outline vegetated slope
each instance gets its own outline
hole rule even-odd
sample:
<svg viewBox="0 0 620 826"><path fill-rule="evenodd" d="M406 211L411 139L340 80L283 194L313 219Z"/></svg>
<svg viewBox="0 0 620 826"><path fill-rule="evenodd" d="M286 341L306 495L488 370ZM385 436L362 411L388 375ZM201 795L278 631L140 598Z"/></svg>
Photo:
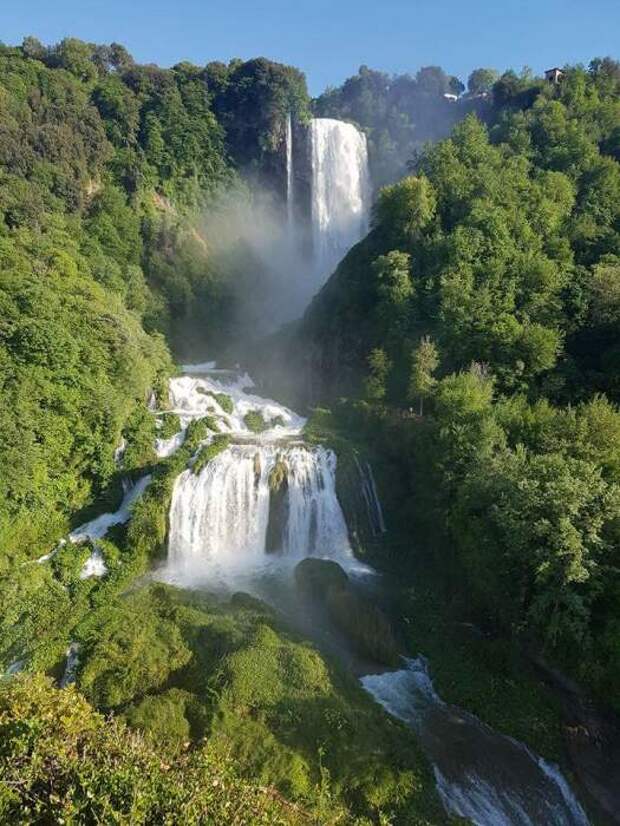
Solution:
<svg viewBox="0 0 620 826"><path fill-rule="evenodd" d="M434 557L467 616L495 633L517 637L545 653L620 708L619 520L620 516L620 209L620 66L608 59L594 61L589 69L567 68L559 86L506 74L495 84L493 117L488 129L472 116L456 127L451 138L429 148L416 161L415 174L379 193L371 235L351 251L308 310L295 342L306 355L312 398L362 397L363 404L341 409L350 426L364 427L393 463L400 523L427 527L426 540L444 523L450 541L440 543ZM412 556L405 531L400 564Z"/></svg>
<svg viewBox="0 0 620 826"><path fill-rule="evenodd" d="M2 497L0 528L3 568L11 557L30 557L59 538L70 515L106 490L115 474L114 449L139 419L149 392L170 370L170 360L159 330L167 331L171 316L184 312L177 292L192 293L183 270L170 280L162 271L165 254L158 236L165 231L165 219L157 214L153 200L155 191L189 207L226 175L221 132L203 96L195 95L191 73L136 67L122 47L97 48L69 39L50 51L29 40L22 49L0 49L0 247L0 291L2 307L0 371L2 387L0 454Z"/></svg>

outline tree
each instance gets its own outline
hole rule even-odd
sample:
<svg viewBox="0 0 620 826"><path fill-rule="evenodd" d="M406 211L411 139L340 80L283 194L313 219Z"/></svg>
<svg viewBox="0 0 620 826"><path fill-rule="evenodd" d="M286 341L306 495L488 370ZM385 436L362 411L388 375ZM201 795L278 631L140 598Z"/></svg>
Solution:
<svg viewBox="0 0 620 826"><path fill-rule="evenodd" d="M411 260L408 254L394 250L385 255L377 257L371 266L378 284L377 289L380 298L378 312L388 329L393 328L393 332L401 334L406 323L411 299L414 294L414 287L410 273Z"/></svg>
<svg viewBox="0 0 620 826"><path fill-rule="evenodd" d="M419 346L412 352L411 368L408 391L408 396L410 403L417 397L419 401L419 414L423 416L423 405L424 399L430 396L437 382L433 375L439 364L439 355L436 347L428 335L421 338Z"/></svg>
<svg viewBox="0 0 620 826"><path fill-rule="evenodd" d="M441 96L448 91L450 83L450 79L441 67L437 66L422 67L417 73L416 76L417 89L421 92L431 95Z"/></svg>
<svg viewBox="0 0 620 826"><path fill-rule="evenodd" d="M369 374L365 381L365 392L366 398L370 401L381 401L385 398L387 390L387 380L392 367L392 363L385 352L382 348L374 348L368 356Z"/></svg>
<svg viewBox="0 0 620 826"><path fill-rule="evenodd" d="M491 91L492 87L499 78L499 74L495 69L487 68L477 68L469 75L468 82L468 90L470 94L475 95Z"/></svg>
<svg viewBox="0 0 620 826"><path fill-rule="evenodd" d="M451 76L449 80L449 91L453 94L460 96L465 90L465 86L459 78L455 76Z"/></svg>
<svg viewBox="0 0 620 826"><path fill-rule="evenodd" d="M383 227L387 234L402 242L411 243L424 228L428 225L434 216L436 207L436 197L432 186L427 178L423 176L417 177L409 176L395 184L382 189L375 206L374 223Z"/></svg>

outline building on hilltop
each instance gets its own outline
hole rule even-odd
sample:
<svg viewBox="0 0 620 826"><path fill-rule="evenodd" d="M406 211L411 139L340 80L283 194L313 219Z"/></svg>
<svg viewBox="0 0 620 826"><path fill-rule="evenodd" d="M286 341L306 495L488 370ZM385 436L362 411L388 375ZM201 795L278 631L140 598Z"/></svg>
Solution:
<svg viewBox="0 0 620 826"><path fill-rule="evenodd" d="M561 80L564 76L564 71L557 67L555 67L546 71L545 72L545 79L550 83L557 85Z"/></svg>

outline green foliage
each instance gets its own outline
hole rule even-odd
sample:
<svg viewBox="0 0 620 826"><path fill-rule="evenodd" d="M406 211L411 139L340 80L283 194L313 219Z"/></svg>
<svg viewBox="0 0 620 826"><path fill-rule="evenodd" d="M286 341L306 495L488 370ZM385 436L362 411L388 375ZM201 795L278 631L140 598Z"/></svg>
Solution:
<svg viewBox="0 0 620 826"><path fill-rule="evenodd" d="M509 71L496 80L485 70L472 73L469 98L490 90L484 123L470 116L458 123L450 137L417 153L410 168L416 175L380 192L371 233L347 256L313 303L300 326L303 350L322 371L318 398L330 401L344 394L366 397L351 417L390 463L396 525L415 525L422 535L414 552L404 535L395 543L400 564L413 557L432 558L451 593L458 595L464 617L506 640L525 642L618 707L618 638L618 403L620 399L618 286L620 175L617 149L620 79L617 62L608 59L583 67L566 67L561 84ZM441 372L435 376L435 357L410 364L412 346L429 335L441 354ZM411 418L403 408L433 392L425 420ZM369 352L381 355L367 378ZM440 82L438 73L428 73L428 83Z"/></svg>
<svg viewBox="0 0 620 826"><path fill-rule="evenodd" d="M250 410L243 418L244 423L249 430L257 434L265 431L270 427L270 423L265 420L260 410Z"/></svg>
<svg viewBox="0 0 620 826"><path fill-rule="evenodd" d="M380 401L385 397L387 390L386 384L392 365L390 360L383 349L377 348L370 352L368 359L369 374L365 381L365 392L367 399L375 401Z"/></svg>
<svg viewBox="0 0 620 826"><path fill-rule="evenodd" d="M227 414L232 414L234 410L234 404L231 396L227 394L223 393L217 393L211 391L207 394L212 396L218 404L223 411Z"/></svg>
<svg viewBox="0 0 620 826"><path fill-rule="evenodd" d="M162 439L170 439L181 431L181 422L179 416L173 413L166 413L161 416L159 420L162 424L157 431L157 436Z"/></svg>
<svg viewBox="0 0 620 826"><path fill-rule="evenodd" d="M158 613L145 593L139 593L102 611L89 620L87 630L83 637L85 664L80 673L79 684L82 691L95 705L108 709L122 705L159 687L166 682L170 674L187 663L192 654L186 646L177 627ZM139 615L140 621L134 622Z"/></svg>
<svg viewBox="0 0 620 826"><path fill-rule="evenodd" d="M418 398L420 403L420 415L423 415L423 402L431 393L436 384L436 380L433 375L439 364L439 357L437 349L429 337L422 337L419 346L412 352L411 367L408 392L409 401Z"/></svg>
<svg viewBox="0 0 620 826"><path fill-rule="evenodd" d="M195 475L199 475L206 466L218 455L226 449L230 444L230 437L226 435L216 435L210 443L202 447L192 465L192 471Z"/></svg>
<svg viewBox="0 0 620 826"><path fill-rule="evenodd" d="M74 824L109 821L143 824L159 822L231 824L243 821L274 826L310 823L311 819L267 789L261 789L238 778L230 758L205 746L164 761L152 743L133 733L119 720L106 720L73 688L59 690L44 676L18 678L0 687L0 816L3 821L17 824L55 822Z"/></svg>
<svg viewBox="0 0 620 826"><path fill-rule="evenodd" d="M468 78L467 87L469 93L475 95L490 92L495 83L499 79L499 74L495 69L485 68L479 68L472 71Z"/></svg>

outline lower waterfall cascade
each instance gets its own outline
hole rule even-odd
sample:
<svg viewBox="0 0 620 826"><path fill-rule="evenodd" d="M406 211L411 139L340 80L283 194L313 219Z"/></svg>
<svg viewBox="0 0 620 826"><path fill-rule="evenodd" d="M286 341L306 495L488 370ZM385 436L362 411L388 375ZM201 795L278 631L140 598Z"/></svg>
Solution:
<svg viewBox="0 0 620 826"><path fill-rule="evenodd" d="M256 565L285 557L291 562L310 555L334 559L345 566L353 560L344 516L336 495L336 456L330 448L304 445L301 435L306 420L278 403L251 394L253 383L247 374L215 370L211 364L185 366L185 374L172 380L170 386L171 411L179 416L182 429L170 439L157 441L160 456L171 455L183 442L186 428L192 419L210 416L216 420L220 432L230 435L231 443L196 475L191 467L181 473L174 486L170 511L167 576L181 575L185 581L196 570L206 573ZM283 521L275 548L267 548L268 527L274 498L272 475L275 469L281 472ZM252 432L246 421L248 414L261 416L265 429L259 433Z"/></svg>

